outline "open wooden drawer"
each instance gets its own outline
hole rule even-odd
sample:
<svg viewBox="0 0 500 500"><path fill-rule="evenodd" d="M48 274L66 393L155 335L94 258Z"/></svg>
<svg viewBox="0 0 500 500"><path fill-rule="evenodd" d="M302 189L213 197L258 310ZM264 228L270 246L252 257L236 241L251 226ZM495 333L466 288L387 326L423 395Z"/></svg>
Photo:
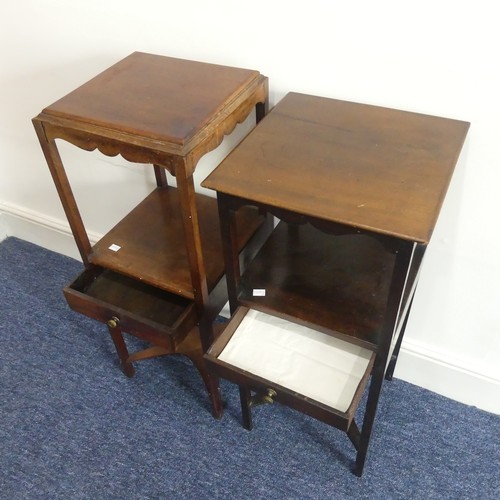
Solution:
<svg viewBox="0 0 500 500"><path fill-rule="evenodd" d="M210 371L247 389L269 394L271 399L284 404L345 431L348 431L371 372L375 357L375 352L303 326L254 309L239 307L224 331L207 352L204 358Z"/></svg>
<svg viewBox="0 0 500 500"><path fill-rule="evenodd" d="M165 343L170 338L173 346L174 341L179 342L195 325L197 321L195 306L193 301L154 287L112 271L97 266L83 272L68 286L64 288L64 295L70 307L74 310L100 321L107 323L114 318L118 319L122 330L147 341L151 341L158 338L158 334L165 334Z"/></svg>

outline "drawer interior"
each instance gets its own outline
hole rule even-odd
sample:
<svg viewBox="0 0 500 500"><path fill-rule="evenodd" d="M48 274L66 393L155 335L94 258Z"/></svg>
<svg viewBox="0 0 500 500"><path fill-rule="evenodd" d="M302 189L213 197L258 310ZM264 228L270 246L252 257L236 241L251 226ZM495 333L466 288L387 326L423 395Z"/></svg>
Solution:
<svg viewBox="0 0 500 500"><path fill-rule="evenodd" d="M135 317L164 326L175 326L189 313L194 309L193 301L154 287L137 280L106 269L97 267L85 271L77 277L73 283L65 289L65 294L70 306L78 310L77 301L73 300L75 294L83 296L89 300L95 302L96 306L102 305L111 310L118 310L123 311Z"/></svg>
<svg viewBox="0 0 500 500"><path fill-rule="evenodd" d="M353 416L369 377L375 356L373 351L278 317L252 309L240 308L234 316L225 331L213 345L206 357L210 365L221 375L237 383L251 387L272 387L287 394L287 404L290 394L301 400L304 405L319 406L329 409L339 417L349 421ZM314 416L314 411L306 411Z"/></svg>

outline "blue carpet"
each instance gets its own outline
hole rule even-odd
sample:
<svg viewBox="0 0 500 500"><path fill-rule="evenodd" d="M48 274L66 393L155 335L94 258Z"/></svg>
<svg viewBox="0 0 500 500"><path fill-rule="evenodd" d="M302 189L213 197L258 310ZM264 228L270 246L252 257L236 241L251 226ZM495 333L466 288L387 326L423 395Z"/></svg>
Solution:
<svg viewBox="0 0 500 500"><path fill-rule="evenodd" d="M235 386L222 382L227 407L222 421L211 419L209 402L200 378L190 364L180 357L160 358L136 364L136 376L129 380L122 373L105 326L69 310L61 290L82 268L80 263L12 237L0 242L0 499L128 499L151 498L301 499L386 498L435 499L500 499L500 417L450 400L397 379L385 385L363 478L356 478L349 470L355 452L344 433L279 405L259 408L254 411L254 431L245 431L240 424L239 398Z"/></svg>

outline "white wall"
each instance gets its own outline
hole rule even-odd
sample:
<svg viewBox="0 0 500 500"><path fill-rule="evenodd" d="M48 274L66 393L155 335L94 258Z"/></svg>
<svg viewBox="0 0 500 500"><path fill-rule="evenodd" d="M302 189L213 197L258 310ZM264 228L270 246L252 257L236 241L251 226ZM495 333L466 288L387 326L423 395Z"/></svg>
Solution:
<svg viewBox="0 0 500 500"><path fill-rule="evenodd" d="M494 0L423 0L411 3L394 0L311 0L298 2L288 0L242 2L226 0L169 2L164 0L16 0L2 5L0 37L1 64L0 181L0 239L4 234L16 235L64 253L75 253L63 213L29 119L44 107L134 50L255 69L270 77L270 104L274 104L290 90L463 119L473 124L429 251L396 375L464 402L500 413L500 311L498 290L500 242L497 220L500 152L497 145L500 77L498 58L500 39ZM112 224L149 189L152 181L144 169L117 158L96 157L92 165L87 154L66 146L63 150L88 229L96 236ZM222 151L204 159L203 169L209 169L232 144L224 143Z"/></svg>

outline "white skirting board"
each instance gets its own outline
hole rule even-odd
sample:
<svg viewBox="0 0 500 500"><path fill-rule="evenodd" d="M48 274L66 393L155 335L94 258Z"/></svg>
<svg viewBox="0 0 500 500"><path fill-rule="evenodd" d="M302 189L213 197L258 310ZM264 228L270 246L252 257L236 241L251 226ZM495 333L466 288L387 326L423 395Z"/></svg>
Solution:
<svg viewBox="0 0 500 500"><path fill-rule="evenodd" d="M431 346L420 345L406 338L403 343L395 373L396 377L458 401L500 415L500 379L485 376L477 370L472 370L455 361L446 359ZM0 240L7 236L13 236L33 243L48 249L81 260L67 222L49 217L18 206L0 201ZM89 233L91 242L97 241L100 235Z"/></svg>
<svg viewBox="0 0 500 500"><path fill-rule="evenodd" d="M10 203L2 203L0 200L0 240L8 236L12 236L38 245L53 251L76 259L82 261L68 222L56 219ZM89 232L88 235L91 243L97 242L101 235Z"/></svg>
<svg viewBox="0 0 500 500"><path fill-rule="evenodd" d="M493 413L500 415L500 380L460 364L454 360L447 359L446 355L409 339L404 339L395 372L393 376L465 404Z"/></svg>

